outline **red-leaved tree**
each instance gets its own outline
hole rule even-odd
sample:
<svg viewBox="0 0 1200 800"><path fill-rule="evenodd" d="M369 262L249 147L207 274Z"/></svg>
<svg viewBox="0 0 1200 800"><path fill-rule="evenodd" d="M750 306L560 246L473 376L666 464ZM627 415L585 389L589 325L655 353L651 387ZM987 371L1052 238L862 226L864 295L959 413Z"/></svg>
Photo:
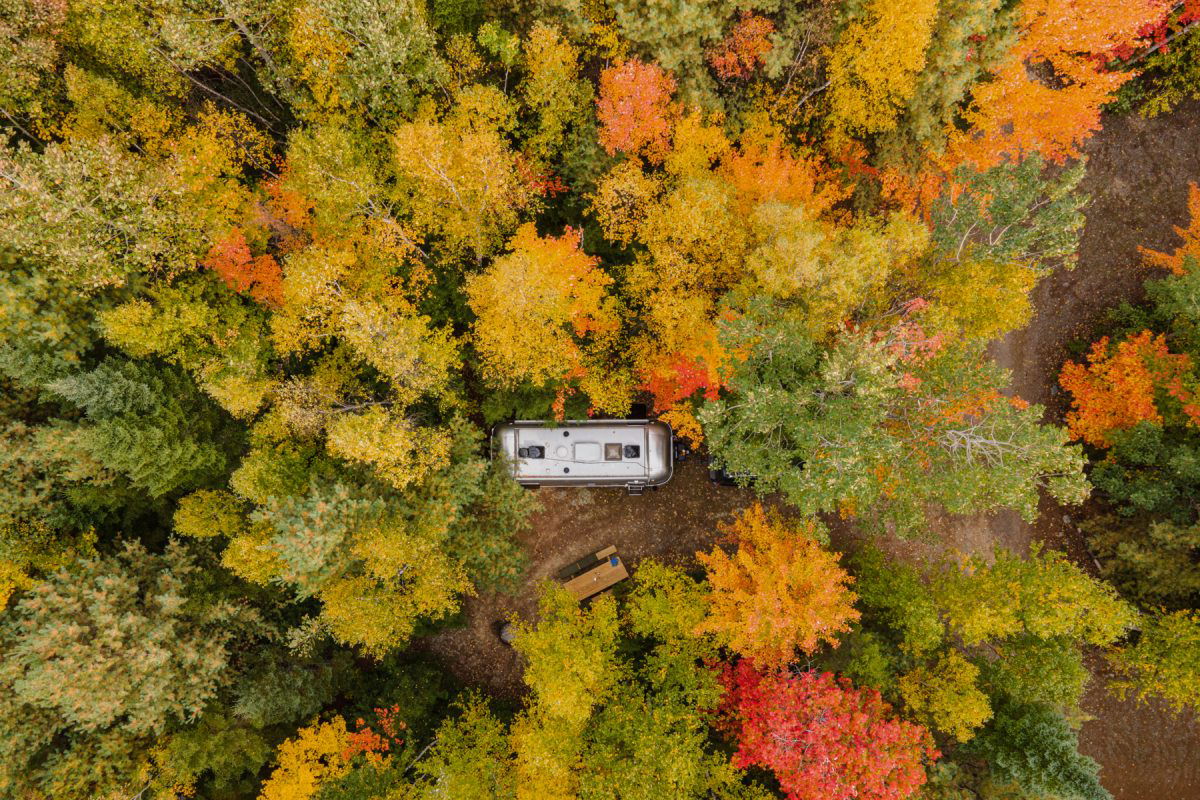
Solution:
<svg viewBox="0 0 1200 800"><path fill-rule="evenodd" d="M719 679L727 691L718 713L718 726L738 742L733 762L739 768L755 765L772 770L789 800L902 800L913 795L926 781L925 762L939 757L928 731L922 726L895 718L890 707L874 689L855 689L847 679L812 671L795 675L785 670L760 672L749 659L741 659L735 666L724 665Z"/></svg>
<svg viewBox="0 0 1200 800"><path fill-rule="evenodd" d="M641 154L651 163L661 163L669 151L672 131L677 111L672 105L671 96L676 88L676 81L656 64L643 62L635 57L601 72L597 113L601 125L599 141L608 153L626 152Z"/></svg>
<svg viewBox="0 0 1200 800"><path fill-rule="evenodd" d="M691 358L677 353L673 358L662 359L661 368L655 371L641 387L650 393L654 399L653 406L656 411L663 411L703 390L706 399L716 399L721 385L719 374L711 361L703 356Z"/></svg>

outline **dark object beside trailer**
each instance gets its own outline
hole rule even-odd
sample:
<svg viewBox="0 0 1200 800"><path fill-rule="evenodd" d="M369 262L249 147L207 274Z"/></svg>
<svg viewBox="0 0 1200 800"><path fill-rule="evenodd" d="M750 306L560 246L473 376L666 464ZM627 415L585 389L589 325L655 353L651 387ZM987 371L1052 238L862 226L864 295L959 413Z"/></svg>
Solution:
<svg viewBox="0 0 1200 800"><path fill-rule="evenodd" d="M753 477L750 473L727 471L726 469L715 466L713 458L709 457L707 461L708 475L710 482L718 486L737 487L749 487L753 481Z"/></svg>

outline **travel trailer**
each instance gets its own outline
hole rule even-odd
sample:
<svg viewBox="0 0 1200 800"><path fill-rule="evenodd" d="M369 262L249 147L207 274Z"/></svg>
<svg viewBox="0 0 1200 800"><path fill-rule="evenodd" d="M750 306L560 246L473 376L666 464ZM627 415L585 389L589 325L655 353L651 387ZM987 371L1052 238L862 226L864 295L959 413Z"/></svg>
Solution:
<svg viewBox="0 0 1200 800"><path fill-rule="evenodd" d="M494 429L492 438L493 456L502 453L509 462L515 479L524 486L603 487L625 488L630 494L640 494L645 488L661 486L671 479L674 467L674 439L671 427L664 422L644 420L575 420L556 423L536 421L517 421L499 425Z"/></svg>

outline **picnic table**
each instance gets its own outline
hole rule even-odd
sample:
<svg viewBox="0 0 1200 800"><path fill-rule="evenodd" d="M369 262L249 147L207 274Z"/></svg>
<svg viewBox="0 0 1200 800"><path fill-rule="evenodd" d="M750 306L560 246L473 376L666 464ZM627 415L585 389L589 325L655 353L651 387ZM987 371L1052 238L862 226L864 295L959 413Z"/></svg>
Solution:
<svg viewBox="0 0 1200 800"><path fill-rule="evenodd" d="M582 601L609 588L629 576L628 572L622 560L613 552L606 559L590 569L565 582L564 586L578 601Z"/></svg>

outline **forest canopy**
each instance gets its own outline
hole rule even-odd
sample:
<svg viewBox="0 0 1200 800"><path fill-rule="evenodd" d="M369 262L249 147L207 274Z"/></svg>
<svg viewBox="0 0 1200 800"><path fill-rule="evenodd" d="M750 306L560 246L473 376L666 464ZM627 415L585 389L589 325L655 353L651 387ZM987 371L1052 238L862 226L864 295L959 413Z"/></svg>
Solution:
<svg viewBox="0 0 1200 800"><path fill-rule="evenodd" d="M1160 114L1197 93L1195 4L1148 0L585 0L0 0L0 795L17 798L270 800L569 799L1107 798L1095 763L1077 749L1090 651L1108 654L1123 692L1195 707L1197 675L1197 309L1200 190L1179 250L1145 256L1171 275L1149 286L1150 305L1120 309L1110 333L1061 373L1073 410L1065 417L1020 397L985 348L1032 318L1031 291L1040 278L1075 266L1086 205L1084 145L1108 110ZM762 498L708 532L701 550L636 560L631 581L583 606L545 577L529 538L552 494L527 492L488 447L488 430L500 421L625 418L637 412L669 423L679 441ZM1102 557L1102 580L1052 549L939 554L921 567L891 557L899 540L931 540L931 517L1012 511L1031 524L1045 501L1077 506L1095 489L1113 518L1089 539ZM538 614L508 622L524 685L510 698L459 685L426 642L470 620L468 598L507 592L538 596Z"/></svg>

